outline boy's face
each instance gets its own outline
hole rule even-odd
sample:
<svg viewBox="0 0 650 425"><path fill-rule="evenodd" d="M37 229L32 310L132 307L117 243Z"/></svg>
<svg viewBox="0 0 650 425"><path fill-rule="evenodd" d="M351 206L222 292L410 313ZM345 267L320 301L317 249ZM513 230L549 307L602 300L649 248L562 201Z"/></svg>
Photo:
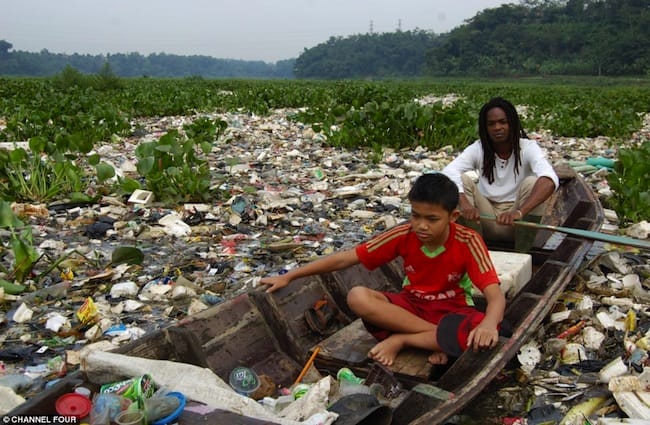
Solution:
<svg viewBox="0 0 650 425"><path fill-rule="evenodd" d="M411 217L410 219L412 230L423 244L429 248L434 249L444 244L449 235L449 224L457 219L459 213L457 209L450 213L439 204L435 204L427 202L411 201Z"/></svg>

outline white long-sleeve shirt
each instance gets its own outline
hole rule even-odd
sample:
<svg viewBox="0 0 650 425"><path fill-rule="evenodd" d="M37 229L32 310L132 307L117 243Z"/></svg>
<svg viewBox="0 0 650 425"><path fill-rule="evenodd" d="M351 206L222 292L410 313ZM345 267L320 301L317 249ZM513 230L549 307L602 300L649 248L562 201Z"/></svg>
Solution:
<svg viewBox="0 0 650 425"><path fill-rule="evenodd" d="M495 155L494 181L491 185L483 174L483 150L480 140L474 142L441 171L458 185L459 192L464 192L461 176L465 172L475 170L479 173L478 189L484 196L492 202L515 202L518 184L527 176L548 177L553 181L556 190L559 186L559 179L552 166L548 160L545 153L535 141L521 138L520 143L520 152L521 162L517 175L514 171L515 158L514 151L506 161Z"/></svg>

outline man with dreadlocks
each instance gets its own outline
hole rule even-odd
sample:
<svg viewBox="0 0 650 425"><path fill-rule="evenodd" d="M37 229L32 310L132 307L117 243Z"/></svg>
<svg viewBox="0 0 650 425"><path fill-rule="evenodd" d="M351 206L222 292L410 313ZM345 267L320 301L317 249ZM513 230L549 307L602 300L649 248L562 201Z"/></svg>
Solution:
<svg viewBox="0 0 650 425"><path fill-rule="evenodd" d="M460 191L459 208L466 224L478 223L478 229L487 240L519 242L521 238L515 238L514 221L524 219L539 222L544 211L546 201L559 185L558 177L543 151L535 141L528 139L522 127L515 107L509 101L496 96L483 106L479 114L479 139L465 149L460 155L444 168L442 172L450 177L457 185ZM496 222L489 220L479 221L481 214L496 216ZM466 172L477 171L479 175L477 182ZM522 244L527 245L531 244L530 237L521 239ZM526 249L530 246L514 247L518 249Z"/></svg>

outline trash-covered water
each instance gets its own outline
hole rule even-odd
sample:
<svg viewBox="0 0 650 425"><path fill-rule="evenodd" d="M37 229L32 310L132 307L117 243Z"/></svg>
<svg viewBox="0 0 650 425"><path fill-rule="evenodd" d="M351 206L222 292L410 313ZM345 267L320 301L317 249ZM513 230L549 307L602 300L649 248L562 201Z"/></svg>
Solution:
<svg viewBox="0 0 650 425"><path fill-rule="evenodd" d="M128 197L106 196L96 205L78 205L62 202L38 206L14 205L14 210L34 229L34 245L44 256L33 271L43 273L58 259L64 258L43 279L29 281L24 294L2 294L0 316L0 386L12 378L11 389L21 398L42 390L41 384L78 367L78 350L92 342L109 341L118 346L252 288L260 278L360 242L408 217L408 204L404 197L414 177L424 172L440 170L455 156L451 147L432 152L424 148L386 152L376 163L367 151L347 151L327 146L322 135L287 118L292 111L280 110L267 117L228 113L219 116L230 123L228 140L218 140L210 156L213 174L218 175L223 198L203 204L164 205L158 202L130 202ZM568 414L568 408L589 397L592 390L603 389L604 383L580 382L599 372L586 369L619 356L627 361L638 346L647 353L645 334L648 330L650 259L647 254L633 250L621 251L609 244L595 243L588 261L535 338L540 360L525 373L516 359L479 399L450 423L493 423L511 423L526 418L529 423ZM133 151L140 141L153 139L197 117L167 117L138 123L138 135L97 148L103 159L113 164L122 176L135 171ZM578 165L593 157L615 158L617 149L604 138L586 139L556 138L545 132L529 134L545 147L553 163L571 161ZM605 179L609 169L582 168L588 181L603 200L611 195ZM117 249L126 247L136 248L144 255L141 264L110 264ZM88 307L88 298L100 319L95 325L80 323L79 312ZM647 356L626 365L626 372L639 376L646 366ZM628 229L638 238L648 239L648 223L638 223ZM609 394L604 414L622 414ZM628 143L648 139L650 124ZM568 363L570 351L567 344L576 344L577 363ZM617 231L616 216L608 211L608 230ZM5 250L0 262L9 270L13 256ZM582 321L582 327L568 337L556 338ZM557 243L564 236L556 232Z"/></svg>

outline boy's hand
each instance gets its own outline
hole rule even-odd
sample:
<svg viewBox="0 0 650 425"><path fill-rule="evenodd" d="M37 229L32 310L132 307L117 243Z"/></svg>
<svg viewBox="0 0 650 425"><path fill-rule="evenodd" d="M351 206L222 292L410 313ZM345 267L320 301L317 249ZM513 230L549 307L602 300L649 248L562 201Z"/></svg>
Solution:
<svg viewBox="0 0 650 425"><path fill-rule="evenodd" d="M469 333L467 341L468 348L472 348L475 351L494 348L498 342L499 336L497 328L484 322L482 322Z"/></svg>
<svg viewBox="0 0 650 425"><path fill-rule="evenodd" d="M267 277L260 279L260 285L269 285L269 287L266 291L267 293L271 293L277 290L286 286L290 283L290 279L285 276L287 275L279 275L277 276Z"/></svg>

